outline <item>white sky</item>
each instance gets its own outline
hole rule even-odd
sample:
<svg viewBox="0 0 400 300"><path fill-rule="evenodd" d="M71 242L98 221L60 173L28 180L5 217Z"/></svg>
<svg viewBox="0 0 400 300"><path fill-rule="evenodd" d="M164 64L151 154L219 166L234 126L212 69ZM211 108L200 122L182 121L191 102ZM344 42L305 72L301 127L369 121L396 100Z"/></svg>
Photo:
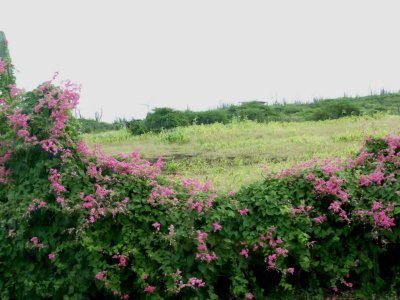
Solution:
<svg viewBox="0 0 400 300"><path fill-rule="evenodd" d="M70 0L66 1L46 0L1 0L0 5L0 30L4 31L9 41L11 55L17 70L17 79L20 87L30 89L49 79L58 71L61 79L69 79L82 85L82 95L79 109L84 116L94 117L95 112L103 108L103 120L112 121L117 117L140 118L146 115L148 108L165 106L181 109L190 108L195 110L212 108L224 103L235 103L248 100L272 101L281 99L306 101L316 97L336 97L344 95L365 95L382 88L393 91L400 90L400 1L379 0L301 0L262 0L212 0L112 1Z"/></svg>

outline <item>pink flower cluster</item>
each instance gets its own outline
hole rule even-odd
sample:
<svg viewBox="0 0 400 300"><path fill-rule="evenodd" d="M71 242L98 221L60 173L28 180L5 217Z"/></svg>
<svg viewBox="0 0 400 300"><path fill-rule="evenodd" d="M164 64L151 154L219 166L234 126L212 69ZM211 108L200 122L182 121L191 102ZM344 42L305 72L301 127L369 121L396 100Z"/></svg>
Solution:
<svg viewBox="0 0 400 300"><path fill-rule="evenodd" d="M154 187L148 198L147 203L155 205L156 204L164 204L168 203L174 205L176 205L178 202L177 198L175 197L176 193L173 189L171 185L170 187L163 186L159 184L154 180L153 179L152 184Z"/></svg>
<svg viewBox="0 0 400 300"><path fill-rule="evenodd" d="M311 206L300 205L296 208L292 206L291 209L291 216L293 217L297 215L298 214L302 214L306 215L314 208Z"/></svg>
<svg viewBox="0 0 400 300"><path fill-rule="evenodd" d="M213 226L214 232L220 231L222 228L222 227L219 223L215 222L214 224L213 222Z"/></svg>
<svg viewBox="0 0 400 300"><path fill-rule="evenodd" d="M197 287L200 288L205 286L205 282L203 280L193 277L189 279L187 284L185 285L193 289Z"/></svg>
<svg viewBox="0 0 400 300"><path fill-rule="evenodd" d="M0 154L0 184L4 184L7 182L7 178L10 176L11 172L10 170L6 169L5 164L5 162L9 160L10 159L13 152L10 150L8 150L2 157ZM1 147L3 145L1 144L0 144Z"/></svg>
<svg viewBox="0 0 400 300"><path fill-rule="evenodd" d="M112 259L118 259L119 261L119 262L118 266L121 267L125 267L127 262L127 256L123 255L122 255L116 254L118 255L114 255L113 254Z"/></svg>
<svg viewBox="0 0 400 300"><path fill-rule="evenodd" d="M6 62L0 57L0 75L3 74L5 74L7 70L6 66Z"/></svg>
<svg viewBox="0 0 400 300"><path fill-rule="evenodd" d="M248 256L249 250L247 249L243 249L240 251L240 255L245 257L246 259Z"/></svg>
<svg viewBox="0 0 400 300"><path fill-rule="evenodd" d="M37 199L33 199L31 204L28 207L28 213L30 213L43 207L47 207L47 203L45 201L41 201Z"/></svg>
<svg viewBox="0 0 400 300"><path fill-rule="evenodd" d="M177 268L176 273L171 274L172 276L175 280L173 289L175 293L179 293L183 288L188 287L193 289L197 288L200 288L205 286L205 282L201 279L194 277L189 278L188 282L184 284L182 277L182 271L178 269Z"/></svg>
<svg viewBox="0 0 400 300"><path fill-rule="evenodd" d="M156 222L151 225L156 229L157 232L161 231L160 230L160 225L161 227L160 223Z"/></svg>
<svg viewBox="0 0 400 300"><path fill-rule="evenodd" d="M378 185L380 185L384 182L385 178L385 176L383 172L381 171L381 167L379 164L376 168L375 172L372 173L368 175L364 175L360 177L360 181L359 182L361 186L368 186L372 183L374 183Z"/></svg>
<svg viewBox="0 0 400 300"><path fill-rule="evenodd" d="M51 189L57 193L59 195L63 192L67 191L66 190L65 188L61 183L61 176L56 169L51 168L50 170L50 174L49 179L51 183Z"/></svg>
<svg viewBox="0 0 400 300"><path fill-rule="evenodd" d="M196 254L196 259L200 260L201 261L205 261L208 263L212 262L213 260L217 259L217 257L214 252L210 253L207 247L206 243L207 237L208 239L208 234L200 231L199 229L197 232L197 237L196 239L198 243L198 247L197 248L198 252Z"/></svg>
<svg viewBox="0 0 400 300"><path fill-rule="evenodd" d="M245 298L251 300L255 298L253 294L251 293L246 293L245 296Z"/></svg>
<svg viewBox="0 0 400 300"><path fill-rule="evenodd" d="M197 210L198 213L200 213L204 210L208 210L208 209L212 208L214 200L216 196L217 195L212 193L208 195L209 196L204 198L206 199L202 199L195 201L194 201L192 197L187 201L189 206L191 210Z"/></svg>
<svg viewBox="0 0 400 300"><path fill-rule="evenodd" d="M17 98L15 97L18 95L19 91L15 85L11 84L9 85L8 86L8 87L10 91L10 95L11 99Z"/></svg>
<svg viewBox="0 0 400 300"><path fill-rule="evenodd" d="M312 219L315 223L320 224L321 224L327 220L327 218L325 214L324 214L322 215L321 215Z"/></svg>
<svg viewBox="0 0 400 300"><path fill-rule="evenodd" d="M390 231L392 227L396 226L395 225L394 218L389 217L387 214L392 212L394 209L394 205L392 204L386 207L380 202L378 201L374 201L370 210L361 210L355 211L355 215L356 214L362 217L367 216L373 217L372 218L375 227L385 229Z"/></svg>
<svg viewBox="0 0 400 300"><path fill-rule="evenodd" d="M107 271L101 271L97 273L95 277L97 277L95 278L101 281L105 281L107 278Z"/></svg>
<svg viewBox="0 0 400 300"><path fill-rule="evenodd" d="M156 287L151 285L147 285L144 289L144 292L149 293L154 293L154 292L156 289Z"/></svg>
<svg viewBox="0 0 400 300"><path fill-rule="evenodd" d="M335 176L332 176L326 181L322 179L316 179L314 182L314 191L318 194L329 195L333 195L338 197L343 202L348 200L348 191L341 188L344 182L345 182L344 179L339 178Z"/></svg>
<svg viewBox="0 0 400 300"><path fill-rule="evenodd" d="M247 216L249 211L248 208L243 208L245 209L240 209L238 210L239 214L243 216Z"/></svg>
<svg viewBox="0 0 400 300"><path fill-rule="evenodd" d="M342 203L338 201L333 201L328 208L329 209L333 211L333 212L338 214L340 218L348 223L350 223L350 219L349 219L345 210L341 207Z"/></svg>
<svg viewBox="0 0 400 300"><path fill-rule="evenodd" d="M41 244L39 238L35 236L33 236L30 240L33 246L37 248L42 248L43 246L42 242Z"/></svg>
<svg viewBox="0 0 400 300"><path fill-rule="evenodd" d="M164 163L163 159L159 158L156 163L152 164L146 160L142 159L138 153L134 152L129 156L124 155L120 154L119 158L105 155L103 152L96 148L94 151L89 150L88 146L81 140L77 145L77 150L80 155L84 158L96 157L97 161L97 168L100 168L109 170L116 174L127 175L135 175L139 177L145 177L143 178L153 179L160 174Z"/></svg>

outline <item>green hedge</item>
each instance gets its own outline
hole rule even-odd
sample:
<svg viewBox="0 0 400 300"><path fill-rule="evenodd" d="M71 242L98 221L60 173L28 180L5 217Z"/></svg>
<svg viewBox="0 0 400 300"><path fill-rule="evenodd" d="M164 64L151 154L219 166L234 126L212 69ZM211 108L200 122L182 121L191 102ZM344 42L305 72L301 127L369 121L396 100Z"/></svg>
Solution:
<svg viewBox="0 0 400 300"><path fill-rule="evenodd" d="M300 164L241 190L237 194L221 195L212 190L209 182L203 184L194 180L162 176L162 160L152 165L135 154L121 157L108 157L97 150L91 151L79 140L78 125L71 113L79 98L79 90L69 82L60 88L48 82L29 93L23 94L9 87L13 79L0 74L2 97L0 107L0 299L166 299L211 299L320 298L349 293L362 298L398 292L400 279L399 241L400 139L396 137L368 141L358 155L345 161L333 160Z"/></svg>

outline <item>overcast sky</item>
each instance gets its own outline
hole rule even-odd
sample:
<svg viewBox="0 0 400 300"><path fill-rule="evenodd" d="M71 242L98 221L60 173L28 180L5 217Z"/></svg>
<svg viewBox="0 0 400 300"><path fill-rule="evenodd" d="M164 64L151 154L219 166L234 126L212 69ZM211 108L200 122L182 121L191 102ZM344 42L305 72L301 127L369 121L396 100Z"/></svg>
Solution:
<svg viewBox="0 0 400 300"><path fill-rule="evenodd" d="M331 0L292 0L259 0L214 0L110 1L70 0L66 1L46 0L7 0L0 3L0 30L4 31L9 41L11 55L17 70L17 82L20 87L30 89L51 78L55 72L60 72L60 79L69 79L83 86L79 109L84 116L94 117L94 112L103 110L103 120L112 121L117 117L140 118L145 116L149 108L165 106L181 109L190 108L195 110L212 108L222 104L249 100L272 101L281 99L306 101L318 97L336 97L344 95L364 95L382 89L400 91L400 0Z"/></svg>

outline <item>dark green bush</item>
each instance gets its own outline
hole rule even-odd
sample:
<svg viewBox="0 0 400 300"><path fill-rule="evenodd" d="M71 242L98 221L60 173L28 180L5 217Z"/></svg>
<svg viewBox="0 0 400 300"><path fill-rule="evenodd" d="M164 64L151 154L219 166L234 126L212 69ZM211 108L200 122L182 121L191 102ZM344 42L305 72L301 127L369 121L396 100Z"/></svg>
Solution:
<svg viewBox="0 0 400 300"><path fill-rule="evenodd" d="M178 111L168 108L155 108L152 112L147 115L144 121L145 126L151 131L155 132L159 132L164 129L170 129L181 126L185 126L189 125L189 119L185 116L184 112Z"/></svg>
<svg viewBox="0 0 400 300"><path fill-rule="evenodd" d="M326 103L326 104L322 102L320 106L316 109L311 118L316 121L323 120L332 119L336 119L349 116L357 116L361 114L360 109L356 105L346 102L336 102Z"/></svg>
<svg viewBox="0 0 400 300"><path fill-rule="evenodd" d="M137 120L133 119L127 123L127 127L131 134L134 135L140 135L145 133L149 131L149 130L145 124L146 123L142 120Z"/></svg>

